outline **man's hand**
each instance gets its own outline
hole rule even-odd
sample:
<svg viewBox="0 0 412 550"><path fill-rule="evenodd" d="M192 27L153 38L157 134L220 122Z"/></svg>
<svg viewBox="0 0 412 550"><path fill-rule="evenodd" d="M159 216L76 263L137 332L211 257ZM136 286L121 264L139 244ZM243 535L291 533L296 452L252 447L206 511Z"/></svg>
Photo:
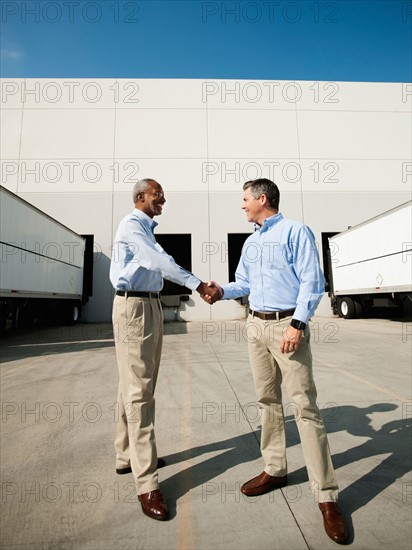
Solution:
<svg viewBox="0 0 412 550"><path fill-rule="evenodd" d="M284 332L283 338L281 342L280 349L281 353L291 353L297 350L304 331L296 329L289 325Z"/></svg>
<svg viewBox="0 0 412 550"><path fill-rule="evenodd" d="M207 283L202 282L196 289L199 293L205 302L209 303L211 305L217 301L222 299L223 295L223 291L221 287L215 281L210 281Z"/></svg>

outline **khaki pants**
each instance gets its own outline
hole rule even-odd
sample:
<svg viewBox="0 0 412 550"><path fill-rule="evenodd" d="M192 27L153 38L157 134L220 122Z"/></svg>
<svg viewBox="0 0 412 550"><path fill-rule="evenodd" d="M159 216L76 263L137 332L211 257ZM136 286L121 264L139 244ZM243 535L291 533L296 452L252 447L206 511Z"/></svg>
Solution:
<svg viewBox="0 0 412 550"><path fill-rule="evenodd" d="M291 354L281 354L280 347L283 332L290 323L290 317L277 321L265 321L249 315L246 326L251 366L258 402L261 412L262 431L261 436L261 450L265 465L265 472L272 476L283 476L287 474L286 445L281 386L283 380L292 404L306 463L311 488L317 502L336 500L338 488L330 455L326 432L316 402L317 394L312 372L312 356L310 346L310 332L307 326L297 351Z"/></svg>
<svg viewBox="0 0 412 550"><path fill-rule="evenodd" d="M116 468L131 467L137 486L138 495L158 489L157 454L154 430L155 416L155 402L154 395L160 361L163 335L163 315L159 299L115 296L113 307L113 323L119 376L118 399L119 414L117 419L115 444L116 454Z"/></svg>

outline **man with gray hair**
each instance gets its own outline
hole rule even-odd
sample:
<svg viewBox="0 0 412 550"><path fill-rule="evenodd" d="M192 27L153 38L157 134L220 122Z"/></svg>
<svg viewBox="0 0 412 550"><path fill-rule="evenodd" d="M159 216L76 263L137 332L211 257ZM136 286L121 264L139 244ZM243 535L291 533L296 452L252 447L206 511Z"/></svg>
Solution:
<svg viewBox="0 0 412 550"><path fill-rule="evenodd" d="M264 471L244 484L240 489L244 495L253 497L287 485L286 445L281 386L283 382L294 405L294 412L306 462L311 488L322 512L325 531L335 542L344 543L348 536L345 520L336 502L338 489L325 430L316 401L317 394L312 372L312 358L308 323L324 293L324 277L321 271L314 236L307 226L297 221L285 219L279 211L280 192L275 183L264 178L244 183L243 208L249 221L255 224L256 230L245 242L235 276L236 281L223 286L213 283L219 291L215 298L206 296L205 300L212 303L218 299L233 299L249 295L250 308L246 326L251 367L261 415L261 451L265 464Z"/></svg>
<svg viewBox="0 0 412 550"><path fill-rule="evenodd" d="M164 459L158 458L154 432L155 410L154 394L161 356L163 329L163 318L160 296L164 278L198 292L202 295L208 294L214 299L219 291L208 286L192 274L176 264L173 258L165 252L155 239L153 231L157 224L152 218L161 214L166 200L161 185L153 179L143 179L136 183L133 189L133 201L136 208L120 222L115 238L110 269L110 280L116 292L113 307L113 323L119 376L118 397L119 414L115 444L116 452L116 473L121 474L133 473L137 488L138 497L144 513L153 519L164 520L168 518L167 505L159 489L157 468L165 465Z"/></svg>

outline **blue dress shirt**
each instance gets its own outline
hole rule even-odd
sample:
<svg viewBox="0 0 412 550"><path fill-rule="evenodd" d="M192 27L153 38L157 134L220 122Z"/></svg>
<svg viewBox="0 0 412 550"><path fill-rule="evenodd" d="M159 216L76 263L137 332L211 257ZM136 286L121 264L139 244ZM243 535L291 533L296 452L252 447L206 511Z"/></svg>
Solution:
<svg viewBox="0 0 412 550"><path fill-rule="evenodd" d="M255 311L268 312L296 309L292 317L307 324L323 296L325 280L321 270L314 235L308 227L299 222L282 218L284 217L279 213L266 219L263 224L255 233L248 237L243 247L240 260L235 275L236 281L223 286L224 294L223 299L231 299L249 295L250 308Z"/></svg>
<svg viewBox="0 0 412 550"><path fill-rule="evenodd" d="M201 281L192 274L176 264L172 256L168 255L156 241L152 231L158 224L139 209L134 209L132 213L122 219L117 230L113 247L110 269L110 280L115 290L154 292L160 291L163 286L163 277L178 284L194 290L198 287Z"/></svg>

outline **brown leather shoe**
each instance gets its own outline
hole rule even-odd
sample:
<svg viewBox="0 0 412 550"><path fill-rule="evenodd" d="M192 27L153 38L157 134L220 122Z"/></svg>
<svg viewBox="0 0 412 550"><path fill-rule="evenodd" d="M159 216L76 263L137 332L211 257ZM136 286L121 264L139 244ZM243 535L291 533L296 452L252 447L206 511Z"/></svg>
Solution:
<svg viewBox="0 0 412 550"><path fill-rule="evenodd" d="M336 502L326 502L318 504L323 516L324 526L326 532L329 537L336 542L342 544L346 542L348 538L348 531L344 517Z"/></svg>
<svg viewBox="0 0 412 550"><path fill-rule="evenodd" d="M255 496L263 494L271 490L271 489L283 487L287 485L287 476L278 477L270 476L264 471L258 476L250 480L244 484L241 488L241 492L247 496Z"/></svg>
<svg viewBox="0 0 412 550"><path fill-rule="evenodd" d="M116 473L120 475L127 474L131 473L132 471L131 467L129 465L128 467L116 469ZM157 466L157 470L166 466L166 463L164 459L162 458L158 458Z"/></svg>
<svg viewBox="0 0 412 550"><path fill-rule="evenodd" d="M150 492L139 495L138 497L142 507L144 514L154 519L159 520L166 520L168 517L168 511L166 503L162 495L158 489L154 491Z"/></svg>

